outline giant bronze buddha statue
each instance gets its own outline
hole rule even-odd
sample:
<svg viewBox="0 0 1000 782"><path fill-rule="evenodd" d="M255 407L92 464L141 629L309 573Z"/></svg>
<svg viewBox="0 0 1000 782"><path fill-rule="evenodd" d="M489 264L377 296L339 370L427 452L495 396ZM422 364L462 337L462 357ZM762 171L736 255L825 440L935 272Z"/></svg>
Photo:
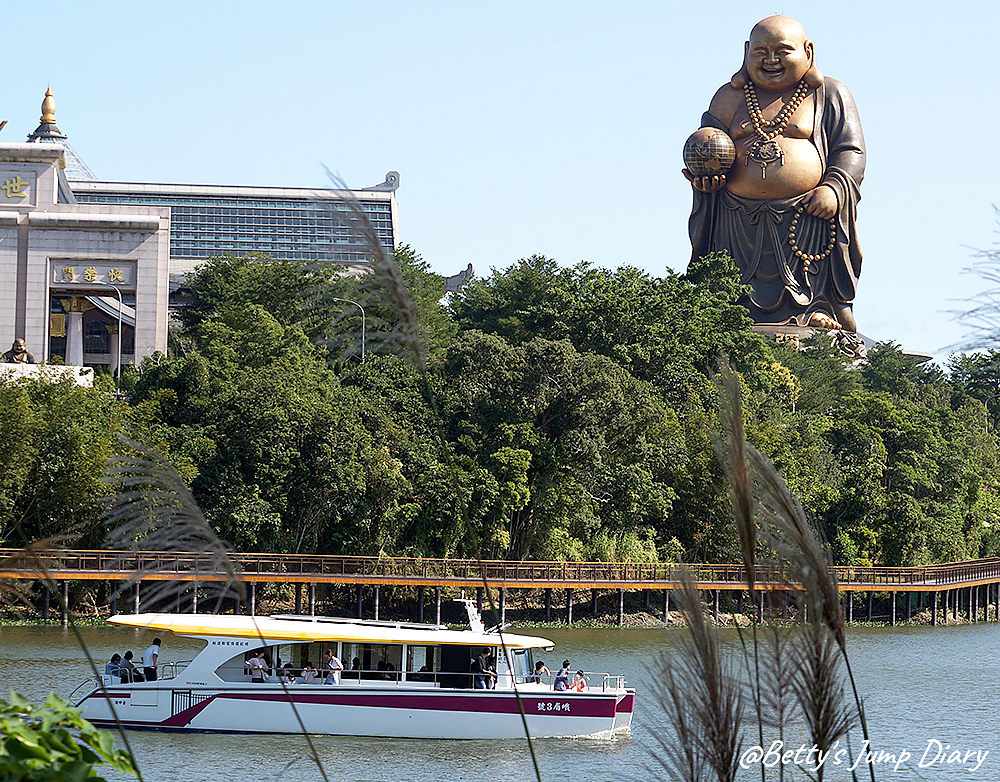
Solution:
<svg viewBox="0 0 1000 782"><path fill-rule="evenodd" d="M803 325L856 332L853 305L862 259L855 232L856 209L865 165L865 149L859 116L852 97L843 84L820 73L814 63L814 46L799 23L785 16L772 16L756 24L746 45L743 68L715 94L701 126L722 129L735 141L736 161L726 175L699 177L684 169L694 191L694 205L689 225L694 261L716 250L728 250L752 291L741 300L757 324Z"/></svg>

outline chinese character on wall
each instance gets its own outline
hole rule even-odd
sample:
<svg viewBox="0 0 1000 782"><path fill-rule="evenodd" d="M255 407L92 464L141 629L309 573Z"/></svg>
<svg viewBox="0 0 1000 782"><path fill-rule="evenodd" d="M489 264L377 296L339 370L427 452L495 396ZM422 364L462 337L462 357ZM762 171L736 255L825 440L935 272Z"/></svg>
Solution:
<svg viewBox="0 0 1000 782"><path fill-rule="evenodd" d="M8 198L24 198L28 195L24 188L30 183L24 180L18 175L6 180L0 188L4 190Z"/></svg>

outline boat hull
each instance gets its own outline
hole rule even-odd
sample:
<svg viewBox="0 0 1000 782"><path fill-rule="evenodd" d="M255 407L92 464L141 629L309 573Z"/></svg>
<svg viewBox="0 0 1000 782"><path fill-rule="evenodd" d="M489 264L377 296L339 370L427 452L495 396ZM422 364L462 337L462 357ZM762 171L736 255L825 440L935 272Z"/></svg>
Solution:
<svg viewBox="0 0 1000 782"><path fill-rule="evenodd" d="M318 734L383 737L464 739L524 737L524 724L514 691L356 686L246 685L231 687L193 687L138 684L94 690L79 703L87 719L100 726L115 725L111 703L125 728L163 730L250 733L297 733L303 729ZM543 689L520 693L528 729L533 737L593 736L607 738L630 730L634 693L631 689L588 693L561 693Z"/></svg>

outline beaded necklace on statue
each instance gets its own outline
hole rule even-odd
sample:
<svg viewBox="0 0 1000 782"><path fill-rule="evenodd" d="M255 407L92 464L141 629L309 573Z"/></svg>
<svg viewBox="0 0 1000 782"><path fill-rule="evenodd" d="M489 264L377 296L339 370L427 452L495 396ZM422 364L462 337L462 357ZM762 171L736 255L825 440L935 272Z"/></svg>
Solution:
<svg viewBox="0 0 1000 782"><path fill-rule="evenodd" d="M753 84L749 80L744 88L748 112L758 138L747 149L745 165L749 165L750 161L760 164L762 178L766 178L766 170L768 165L776 161L783 165L783 152L780 147L773 139L783 132L794 113L806 96L810 89L804 80L800 80L794 92L775 117L769 122L764 119Z"/></svg>
<svg viewBox="0 0 1000 782"><path fill-rule="evenodd" d="M800 238L799 220L804 211L804 207L799 203L790 226L788 240L793 254L802 260L802 269L808 272L812 263L824 259L830 255L836 243L836 218L828 219L828 234L825 247L821 253L805 253L798 244ZM812 242L822 241L822 237L815 237Z"/></svg>

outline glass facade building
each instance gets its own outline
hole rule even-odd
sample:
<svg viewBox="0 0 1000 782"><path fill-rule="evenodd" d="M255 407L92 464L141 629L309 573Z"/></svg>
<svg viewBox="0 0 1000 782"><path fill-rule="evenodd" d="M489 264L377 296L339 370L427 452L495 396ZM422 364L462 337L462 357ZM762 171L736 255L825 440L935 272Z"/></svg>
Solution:
<svg viewBox="0 0 1000 782"><path fill-rule="evenodd" d="M391 171L383 184L373 188L343 192L294 188L183 185L103 182L91 180L69 181L77 203L159 206L170 207L170 258L171 278L176 280L212 256L226 254L242 255L257 252L281 259L304 261L331 261L354 267L365 265L369 255L362 239L352 224L346 198L352 198L361 205L382 246L391 251L398 242L396 192L399 175Z"/></svg>

